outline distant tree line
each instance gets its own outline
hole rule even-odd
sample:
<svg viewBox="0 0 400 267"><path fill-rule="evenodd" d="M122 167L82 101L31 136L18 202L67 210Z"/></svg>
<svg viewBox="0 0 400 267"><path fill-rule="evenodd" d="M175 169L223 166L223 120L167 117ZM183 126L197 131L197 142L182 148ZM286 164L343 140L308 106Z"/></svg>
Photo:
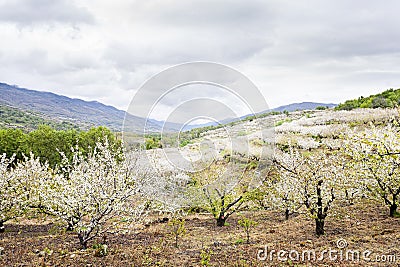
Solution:
<svg viewBox="0 0 400 267"><path fill-rule="evenodd" d="M91 151L99 140L107 139L111 145L116 147L120 142L112 131L105 127L100 127L92 128L87 131L81 131L73 129L67 130L58 130L46 125L41 125L35 130L28 133L25 132L20 129L0 129L0 155L5 153L8 158L11 158L14 153L15 155L14 161L19 161L24 159L24 155L28 157L31 152L37 157L39 157L41 162L47 162L52 167L60 164L62 159L60 152L64 153L67 158L72 157L71 147L79 146L79 148L84 155Z"/></svg>
<svg viewBox="0 0 400 267"><path fill-rule="evenodd" d="M358 99L348 100L341 104L336 107L337 110L351 110L357 108L392 108L400 106L400 89L389 89L379 94L373 95L366 97L361 96Z"/></svg>

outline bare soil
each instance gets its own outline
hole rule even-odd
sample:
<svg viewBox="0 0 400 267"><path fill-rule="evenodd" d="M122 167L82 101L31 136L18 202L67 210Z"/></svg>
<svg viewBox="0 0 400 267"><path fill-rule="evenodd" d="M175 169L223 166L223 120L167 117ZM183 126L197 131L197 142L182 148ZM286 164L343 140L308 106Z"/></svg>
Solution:
<svg viewBox="0 0 400 267"><path fill-rule="evenodd" d="M400 266L400 218L390 218L386 207L365 200L361 203L349 206L337 207L334 215L328 217L325 226L326 232L325 236L317 237L314 233L314 221L301 213L285 222L283 214L275 211L248 211L242 214L258 222L257 226L252 230L250 243L247 245L244 231L237 223L240 215L234 215L228 219L229 225L218 228L210 215L198 214L187 216L185 225L187 232L185 236L179 240L179 248L174 247L173 238L170 234L170 229L167 223L154 223L131 234L107 234L92 241L88 250L81 250L75 233L62 232L60 226L50 221L24 219L6 224L6 233L0 234L0 247L4 248L0 260L0 266L201 266L203 260L210 256L209 266ZM108 255L101 257L94 256L96 249L90 247L96 243L105 243L108 247ZM306 256L303 261L301 256L304 251L314 251L317 258L309 260ZM337 247L339 239L345 239L347 246L341 249ZM360 258L355 257L351 258L351 254L346 258L346 252L360 252ZM361 254L370 250L369 260L365 260ZM280 249L288 252L279 259L277 254ZM267 257L262 261L266 245L268 249ZM341 240L339 245L346 244ZM271 255L272 250L276 251Z"/></svg>

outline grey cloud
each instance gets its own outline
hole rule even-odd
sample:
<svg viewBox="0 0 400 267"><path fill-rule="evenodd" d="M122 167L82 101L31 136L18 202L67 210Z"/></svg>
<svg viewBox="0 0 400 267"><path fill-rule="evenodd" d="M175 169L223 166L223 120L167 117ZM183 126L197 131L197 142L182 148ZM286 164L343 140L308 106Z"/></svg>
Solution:
<svg viewBox="0 0 400 267"><path fill-rule="evenodd" d="M63 60L64 64L71 70L75 70L78 71L86 69L92 69L98 67L100 67L101 63L97 58L97 56L92 54L87 51L85 52L87 53L69 53L64 55Z"/></svg>
<svg viewBox="0 0 400 267"><path fill-rule="evenodd" d="M245 76L241 73L224 65L207 62L198 62L179 65L168 69L149 79L138 91L130 104L128 112L137 116L147 117L154 105L161 105L176 108L180 103L192 100L194 98L208 98L222 103L224 98L235 105L234 96L241 102L250 110L257 112L269 109L268 108L260 93L253 83ZM186 85L195 81L196 85ZM229 95L232 95L231 100L228 100ZM199 108L207 109L204 105ZM192 109L197 109L193 105ZM211 86L207 84L215 84Z"/></svg>
<svg viewBox="0 0 400 267"><path fill-rule="evenodd" d="M204 33L195 31L191 32L182 31L181 34L168 36L164 38L161 35L157 42L151 43L142 43L135 40L122 42L115 42L110 44L104 52L104 58L112 63L116 66L128 70L133 70L144 64L176 64L184 62L201 60L214 61L229 63L237 62L255 55L264 49L270 42L269 40L255 37L251 38L242 35L238 33L229 35L227 34L221 39L221 33L210 32Z"/></svg>
<svg viewBox="0 0 400 267"><path fill-rule="evenodd" d="M220 87L203 84L193 84L181 87L180 87L170 91L158 99L158 101L154 103L149 103L149 105L154 104L153 114L160 116L160 110L169 110L174 118L172 122L185 122L188 116L193 118L202 115L214 118L218 120L240 116L251 113L251 107L247 107L245 102L231 91ZM164 112L162 120L166 120L169 113ZM144 103L147 100L143 100Z"/></svg>
<svg viewBox="0 0 400 267"><path fill-rule="evenodd" d="M176 4L170 1L148 1L139 3L135 2L133 21L145 26L158 25L157 42L143 42L139 36L131 42L124 40L124 43L111 43L104 56L114 61L117 66L122 67L144 64L172 64L199 59L217 61L232 64L254 58L259 62L264 62L266 66L284 65L289 66L299 66L317 62L322 62L333 58L337 59L378 54L394 53L399 51L400 32L397 27L400 23L400 17L396 15L400 7L400 2L388 1L383 5L379 5L372 1L283 1L278 3L274 1L193 1Z"/></svg>
<svg viewBox="0 0 400 267"><path fill-rule="evenodd" d="M57 22L58 23L69 23L73 24L82 23L93 23L94 19L87 9L75 6L72 1L64 0L17 0L9 1L5 0L5 1L0 2L0 21L15 23L24 26L36 24L45 24Z"/></svg>
<svg viewBox="0 0 400 267"><path fill-rule="evenodd" d="M304 5L303 1L293 3L291 8L281 9L276 35L278 45L264 51L264 56L269 59L271 64L283 64L288 65L307 64L308 62L347 58L396 53L400 52L400 47L396 44L400 43L400 32L397 25L400 25L400 18L397 14L400 9L400 1L387 1L383 4L378 4L374 1L307 1L308 5Z"/></svg>
<svg viewBox="0 0 400 267"><path fill-rule="evenodd" d="M223 62L229 64L233 64L254 56L274 43L274 31L276 20L275 6L268 2L256 1L229 1L229 3L222 1L185 1L181 2L169 1L143 1L132 4L129 13L131 17L131 24L147 30L140 31L133 27L130 33L134 38L127 37L122 40L115 40L110 42L104 54L105 59L109 60L121 68L131 69L139 67L143 64L176 64L184 62L202 60Z"/></svg>
<svg viewBox="0 0 400 267"><path fill-rule="evenodd" d="M363 71L350 73L339 78L338 80L347 84L356 84L358 83L354 81L360 81L360 80L364 81L366 87L370 84L374 84L378 83L383 84L381 85L386 84L387 88L392 87L391 85L396 84L396 80L397 82L400 75L400 69L396 71ZM371 88L369 89L373 89L375 88Z"/></svg>
<svg viewBox="0 0 400 267"><path fill-rule="evenodd" d="M37 48L33 48L23 51L14 51L7 54L0 58L0 62L10 67L14 67L22 71L26 72L35 73L38 75L45 76L49 78L53 75L70 71L70 67L68 67L64 64L65 62L57 57L53 54L49 54L48 50Z"/></svg>
<svg viewBox="0 0 400 267"><path fill-rule="evenodd" d="M194 1L187 1L181 2L177 5L169 1L146 1L139 5L140 13L138 18L143 21L144 20L163 25L173 26L202 28L203 27L221 28L228 31L230 28L243 29L250 31L257 31L257 28L269 26L276 16L276 4L272 1L244 1L236 0L227 2L225 1L201 0ZM138 3L135 3L135 9L138 9Z"/></svg>
<svg viewBox="0 0 400 267"><path fill-rule="evenodd" d="M216 121L221 121L227 118L234 118L238 117L237 110L234 110L232 106L228 105L216 100L208 98L202 98L200 99L196 99L185 102L183 102L170 113L168 115L165 119L165 121L177 123L185 123L194 118L199 117L203 117L212 119Z"/></svg>
<svg viewBox="0 0 400 267"><path fill-rule="evenodd" d="M172 65L190 61L213 61L233 66L250 77L268 98L268 102L271 106L309 100L318 101L339 102L360 94L367 95L371 88L400 87L400 77L397 72L400 68L400 15L400 2L391 0L382 3L366 0L339 0L335 1L315 0L293 1L213 1L209 0L199 1L150 0L146 1L104 0L95 1L83 0L78 2L63 0L56 1L46 0L30 1L26 0L0 1L0 35L5 37L0 46L1 80L30 87L53 91L58 87L60 93L86 96L119 106L128 105L130 93L127 89L137 89L146 79ZM160 93L154 89L142 94L145 99L153 99ZM165 107L172 107L174 100L181 101L179 97L165 102ZM90 24L75 30L69 26L82 23ZM15 25L34 26L20 32ZM216 91L207 92L208 96L216 98L221 97ZM123 91L123 99L117 99ZM58 27L48 27L54 24Z"/></svg>

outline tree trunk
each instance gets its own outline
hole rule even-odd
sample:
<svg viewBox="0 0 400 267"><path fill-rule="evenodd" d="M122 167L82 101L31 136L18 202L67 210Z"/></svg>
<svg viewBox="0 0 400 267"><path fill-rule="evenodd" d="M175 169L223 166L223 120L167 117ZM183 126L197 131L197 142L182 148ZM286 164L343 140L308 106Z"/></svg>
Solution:
<svg viewBox="0 0 400 267"><path fill-rule="evenodd" d="M87 239L84 234L78 234L78 239L79 237L80 244L82 247L82 249L86 250L87 248L87 241L88 243Z"/></svg>
<svg viewBox="0 0 400 267"><path fill-rule="evenodd" d="M347 189L345 190L346 200L347 200L349 205L354 205L353 200L352 200L350 195Z"/></svg>
<svg viewBox="0 0 400 267"><path fill-rule="evenodd" d="M318 198L317 199L317 210L316 214L317 216L315 220L316 224L316 235L319 236L323 235L324 233L324 225L327 211L329 206L326 206L325 209L323 208L322 193L322 189L321 189L323 182L323 180L319 180L317 184L317 188L316 189Z"/></svg>
<svg viewBox="0 0 400 267"><path fill-rule="evenodd" d="M286 209L285 212L285 220L288 220L289 218L290 213L289 209Z"/></svg>
<svg viewBox="0 0 400 267"><path fill-rule="evenodd" d="M67 232L72 232L74 229L74 227L72 223L68 223L68 225L66 229Z"/></svg>
<svg viewBox="0 0 400 267"><path fill-rule="evenodd" d="M391 205L390 208L390 217L394 217L396 213L397 209L397 203L396 205L395 203Z"/></svg>
<svg viewBox="0 0 400 267"><path fill-rule="evenodd" d="M316 227L316 235L319 236L324 235L324 223L325 223L324 219L315 218L317 219L315 219Z"/></svg>
<svg viewBox="0 0 400 267"><path fill-rule="evenodd" d="M221 227L225 225L226 219L223 215L220 215L217 219L217 226Z"/></svg>
<svg viewBox="0 0 400 267"><path fill-rule="evenodd" d="M4 233L5 232L5 228L3 222L0 222L0 233Z"/></svg>

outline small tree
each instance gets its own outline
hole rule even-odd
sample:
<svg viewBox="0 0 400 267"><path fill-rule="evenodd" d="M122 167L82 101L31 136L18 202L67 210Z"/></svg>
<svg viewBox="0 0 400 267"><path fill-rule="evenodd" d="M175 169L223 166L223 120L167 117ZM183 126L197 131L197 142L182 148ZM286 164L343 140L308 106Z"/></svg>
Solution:
<svg viewBox="0 0 400 267"><path fill-rule="evenodd" d="M246 234L246 238L248 245L250 242L250 233L253 228L258 224L257 222L250 219L246 217L242 217L238 222L239 225L243 227Z"/></svg>
<svg viewBox="0 0 400 267"><path fill-rule="evenodd" d="M200 255L200 262L201 266L209 266L211 258L211 257L214 253L212 249L208 248L205 248L201 250Z"/></svg>
<svg viewBox="0 0 400 267"><path fill-rule="evenodd" d="M195 199L195 203L210 212L216 220L217 226L224 226L228 217L239 210L243 204L249 200L252 192L248 191L250 177L250 173L243 172L239 167L234 164L226 164L222 162L217 162L200 172L193 174L192 179L192 189L189 194Z"/></svg>
<svg viewBox="0 0 400 267"><path fill-rule="evenodd" d="M354 160L351 163L353 168L358 170L358 176L359 180L371 197L381 200L389 207L389 216L394 217L400 204L400 135L398 126L390 125L383 127L376 127L371 124L370 128L361 132L354 130L348 133L345 150L347 154Z"/></svg>
<svg viewBox="0 0 400 267"><path fill-rule="evenodd" d="M183 237L186 233L185 223L185 219L181 218L172 218L168 223L168 224L170 228L170 234L174 237L175 247L178 248L178 242L179 238Z"/></svg>

